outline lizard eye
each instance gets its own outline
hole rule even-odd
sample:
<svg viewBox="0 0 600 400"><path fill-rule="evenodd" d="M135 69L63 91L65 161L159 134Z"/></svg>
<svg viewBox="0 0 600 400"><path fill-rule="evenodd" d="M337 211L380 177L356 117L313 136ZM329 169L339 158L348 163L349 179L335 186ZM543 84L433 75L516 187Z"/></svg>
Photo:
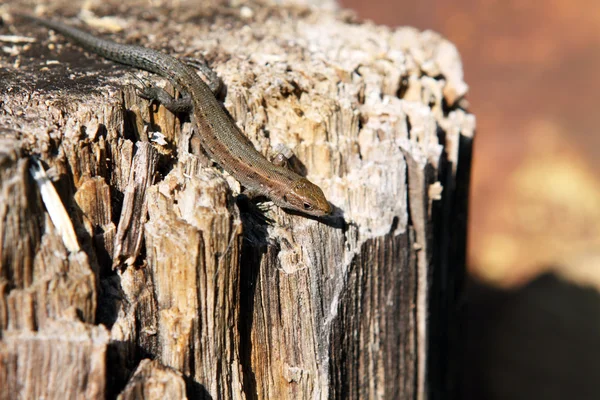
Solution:
<svg viewBox="0 0 600 400"><path fill-rule="evenodd" d="M305 210L310 210L314 207L309 203L305 202L304 204L303 202L303 206Z"/></svg>

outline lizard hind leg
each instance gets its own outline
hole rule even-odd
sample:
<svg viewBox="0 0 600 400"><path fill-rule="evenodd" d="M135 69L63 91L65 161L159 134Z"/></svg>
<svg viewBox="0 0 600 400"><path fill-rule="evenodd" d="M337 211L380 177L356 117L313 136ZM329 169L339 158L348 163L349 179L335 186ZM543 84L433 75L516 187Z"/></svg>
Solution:
<svg viewBox="0 0 600 400"><path fill-rule="evenodd" d="M150 101L155 101L162 105L173 113L191 113L193 110L193 106L190 94L185 94L180 98L175 98L168 93L165 89L154 85L144 86L142 90L138 91L139 96Z"/></svg>
<svg viewBox="0 0 600 400"><path fill-rule="evenodd" d="M222 90L224 86L222 80L218 76L216 72L209 66L207 60L201 55L198 57L183 57L181 60L189 66L194 69L200 72L202 80L205 82L215 96L218 97Z"/></svg>
<svg viewBox="0 0 600 400"><path fill-rule="evenodd" d="M164 89L152 83L133 74L130 75L140 84L134 86L138 95L142 98L162 105L173 113L191 113L193 110L193 106L190 94L185 94L180 98L176 98L171 95Z"/></svg>

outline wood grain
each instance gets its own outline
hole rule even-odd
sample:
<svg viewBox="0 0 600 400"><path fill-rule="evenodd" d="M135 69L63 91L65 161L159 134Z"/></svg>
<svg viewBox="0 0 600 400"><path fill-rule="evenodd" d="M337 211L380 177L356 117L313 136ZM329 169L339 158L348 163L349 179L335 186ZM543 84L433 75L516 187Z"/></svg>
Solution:
<svg viewBox="0 0 600 400"><path fill-rule="evenodd" d="M46 328L62 321L67 339L79 325L89 332L106 327L110 333L104 342L105 365L79 364L80 379L103 367L93 386L109 397L137 398L156 382L174 379L172 384L157 384L164 396L249 399L380 398L422 399L449 386L452 377L442 357L431 353L431 347L447 351L463 271L466 201L474 117L460 107L466 90L456 49L439 35L410 28L392 29L358 21L350 13L330 7L252 3L226 7L185 2L148 9L140 0L125 4L109 0L83 16L88 29L127 43L139 43L180 57L203 53L227 85L224 105L258 150L271 157L279 143L290 147L296 156L295 164L322 188L336 210L332 218L314 219L270 207L264 213L239 196L240 184L197 154L189 119L147 103L136 95L132 75L161 82L159 78L102 60L37 27L6 15L0 33L34 38L36 42L16 45L14 54L0 53L0 187L3 194L0 200L0 328L3 353L0 375L12 389L7 399L33 393L54 398L10 369L20 349L12 337L43 335ZM27 172L29 156L41 159L69 214L82 250L74 254L66 251ZM47 15L70 17L80 11L65 1L44 2ZM42 344L31 351L48 359L52 370L65 362ZM82 398L91 389L73 384L66 375L62 384ZM24 3L12 1L9 9L25 11Z"/></svg>

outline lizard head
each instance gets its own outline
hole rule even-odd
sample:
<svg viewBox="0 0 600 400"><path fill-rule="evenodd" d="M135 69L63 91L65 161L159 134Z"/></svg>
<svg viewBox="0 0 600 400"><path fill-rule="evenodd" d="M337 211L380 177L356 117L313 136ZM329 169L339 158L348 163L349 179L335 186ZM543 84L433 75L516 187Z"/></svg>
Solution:
<svg viewBox="0 0 600 400"><path fill-rule="evenodd" d="M301 212L307 214L315 216L322 216L330 214L332 211L332 206L330 205L321 189L316 185L304 178L300 178L294 182L290 190L283 196L284 206Z"/></svg>

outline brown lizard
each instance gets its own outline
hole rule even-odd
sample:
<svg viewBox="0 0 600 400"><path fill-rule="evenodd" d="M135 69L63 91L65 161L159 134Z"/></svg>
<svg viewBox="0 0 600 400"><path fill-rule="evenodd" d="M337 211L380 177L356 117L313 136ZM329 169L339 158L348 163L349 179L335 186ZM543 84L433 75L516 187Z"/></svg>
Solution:
<svg viewBox="0 0 600 400"><path fill-rule="evenodd" d="M41 25L58 32L85 49L108 59L127 65L159 74L167 79L179 90L186 95L180 99L174 99L160 88L148 87L141 91L143 97L159 100L168 110L190 112L192 122L199 135L200 142L205 152L225 170L235 177L243 186L254 193L267 197L280 207L315 216L323 216L332 213L332 207L319 187L308 180L282 165L273 164L257 151L218 101L209 87L198 75L194 69L177 59L161 52L140 46L121 44L103 39L56 21L47 20L27 15L21 15Z"/></svg>

